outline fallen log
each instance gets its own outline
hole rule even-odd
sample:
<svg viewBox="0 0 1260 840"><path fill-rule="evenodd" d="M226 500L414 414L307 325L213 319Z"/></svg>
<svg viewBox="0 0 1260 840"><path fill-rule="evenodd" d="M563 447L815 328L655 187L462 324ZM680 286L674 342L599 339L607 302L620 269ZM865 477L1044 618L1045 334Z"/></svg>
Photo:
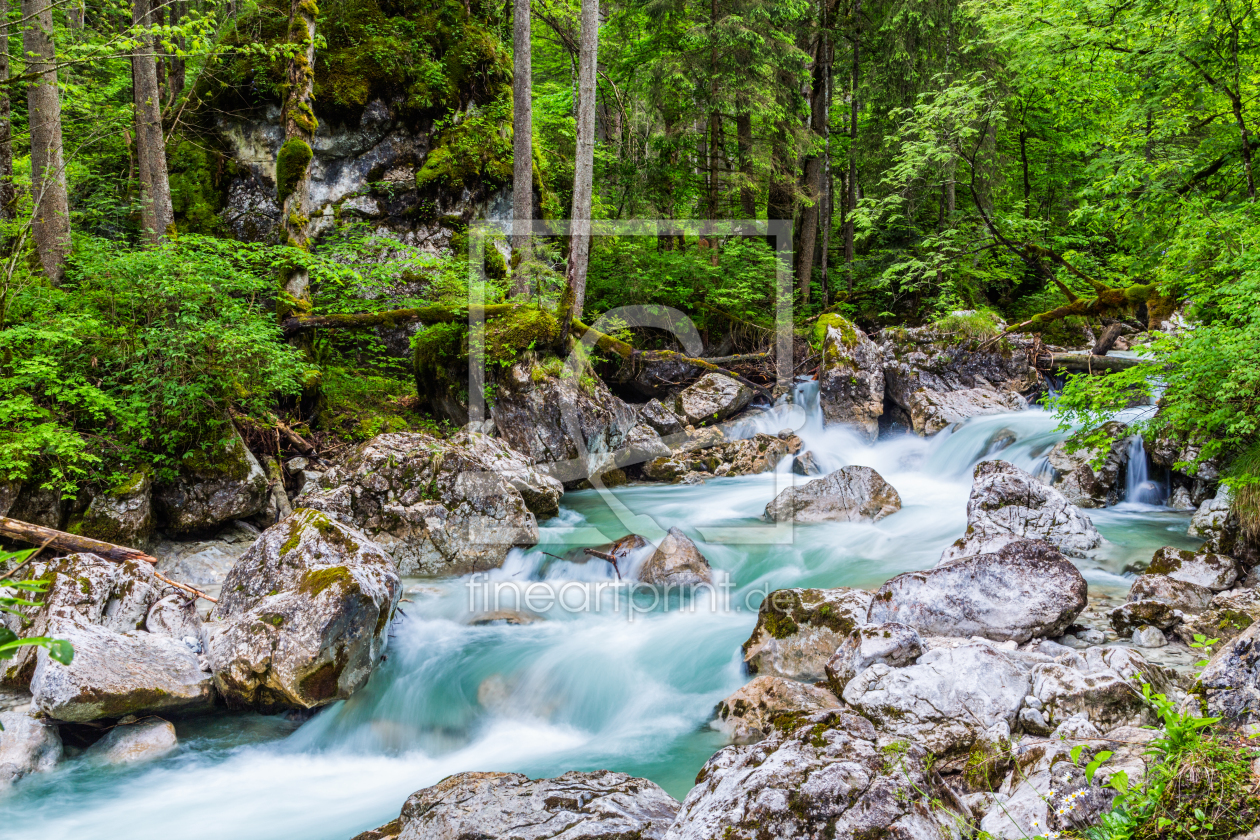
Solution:
<svg viewBox="0 0 1260 840"><path fill-rule="evenodd" d="M1051 353L1038 358L1038 368L1044 370L1065 370L1071 372L1099 373L1120 371L1140 366L1157 364L1156 360L1093 355L1088 353Z"/></svg>
<svg viewBox="0 0 1260 840"><path fill-rule="evenodd" d="M140 561L156 566L158 559L137 549L126 547L25 522L7 517L0 517L0 536L71 553L91 553L113 562ZM174 581L155 571L154 575L158 580L216 604L216 599L188 585Z"/></svg>

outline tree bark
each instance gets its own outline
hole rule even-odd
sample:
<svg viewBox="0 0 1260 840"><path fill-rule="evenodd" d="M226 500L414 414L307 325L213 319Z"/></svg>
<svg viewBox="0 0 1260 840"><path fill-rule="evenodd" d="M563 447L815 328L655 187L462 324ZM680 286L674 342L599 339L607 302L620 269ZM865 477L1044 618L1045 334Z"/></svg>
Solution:
<svg viewBox="0 0 1260 840"><path fill-rule="evenodd" d="M147 30L153 23L151 0L133 0L133 22L138 29L138 45L132 57L134 100L138 159L141 187L141 216L144 235L152 244L160 241L173 221L173 216L161 118L161 94L159 89L154 40Z"/></svg>
<svg viewBox="0 0 1260 840"><path fill-rule="evenodd" d="M185 41L181 35L176 41L175 46L177 52L168 58L169 73L167 82L168 94L168 107L174 107L186 84L186 59L176 53L183 48ZM170 4L170 17L172 26L178 26L182 20L186 0L174 0Z"/></svg>
<svg viewBox="0 0 1260 840"><path fill-rule="evenodd" d="M580 318L584 305L587 269L589 264L593 175L594 130L596 74L598 55L599 0L582 0L579 52L575 169L571 223L571 244L567 270L566 317L562 318L562 328L567 334L569 318Z"/></svg>
<svg viewBox="0 0 1260 840"><path fill-rule="evenodd" d="M53 285L59 285L63 277L65 262L71 247L69 212L62 133L61 109L57 84L56 56L50 0L22 0L21 9L27 24L23 32L23 50L26 57L26 72L34 77L27 88L31 143L32 193L34 209L32 231L42 268Z"/></svg>
<svg viewBox="0 0 1260 840"><path fill-rule="evenodd" d="M858 92L860 77L860 26L861 0L854 0L852 46L850 84L850 118L845 222L843 231L844 239L844 250L847 286L848 292L852 294L854 287L853 263L855 255L854 239L855 235L855 214L857 203L857 147L859 104Z"/></svg>
<svg viewBox="0 0 1260 840"><path fill-rule="evenodd" d="M741 214L746 221L757 218L755 196L753 187L752 132L752 122L751 113L742 109L736 117L737 148L739 157L738 162L742 180L740 191Z"/></svg>
<svg viewBox="0 0 1260 840"><path fill-rule="evenodd" d="M519 258L522 262L530 257L531 227L533 215L532 141L532 68L530 0L514 0L513 50L514 54L513 89L514 116L513 121L514 140L513 145L513 247L520 252ZM511 296L523 296L528 294L526 271L514 272Z"/></svg>
<svg viewBox="0 0 1260 840"><path fill-rule="evenodd" d="M825 309L830 304L829 263L830 236L833 217L834 194L830 138L830 108L832 93L834 47L830 38L830 28L831 24L829 8L825 6L828 12L823 22L823 36L826 47L826 63L824 69L824 94L823 117L824 149L820 216L821 236L821 255L820 278L822 305Z"/></svg>
<svg viewBox="0 0 1260 840"><path fill-rule="evenodd" d="M11 104L8 85L3 83L0 87L0 219L13 220L16 215L16 190L13 179L12 126ZM0 82L7 82L10 77L9 46L8 27L0 28Z"/></svg>
<svg viewBox="0 0 1260 840"><path fill-rule="evenodd" d="M1097 356L1104 356L1112 349L1117 339L1124 333L1125 327L1122 323L1113 323L1105 328L1103 332L1091 350L1091 354Z"/></svg>
<svg viewBox="0 0 1260 840"><path fill-rule="evenodd" d="M822 199L823 160L821 156L812 153L806 158L802 175L802 187L811 204L803 209L798 253L796 263L798 286L802 304L809 302ZM810 129L812 136L821 136L825 133L827 85L826 80L829 43L825 29L820 34L812 72ZM820 21L825 21L827 14L827 0L820 3Z"/></svg>

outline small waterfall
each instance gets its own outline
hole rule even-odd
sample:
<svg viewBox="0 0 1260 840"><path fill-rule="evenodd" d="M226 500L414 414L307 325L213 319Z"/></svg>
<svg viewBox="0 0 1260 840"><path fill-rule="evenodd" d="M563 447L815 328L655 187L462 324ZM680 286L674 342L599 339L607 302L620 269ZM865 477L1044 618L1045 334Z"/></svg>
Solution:
<svg viewBox="0 0 1260 840"><path fill-rule="evenodd" d="M1165 498L1163 488L1156 482L1149 478L1147 460L1142 435L1134 435L1129 439L1127 451L1128 459L1126 474L1125 500L1134 503L1154 505L1161 505Z"/></svg>

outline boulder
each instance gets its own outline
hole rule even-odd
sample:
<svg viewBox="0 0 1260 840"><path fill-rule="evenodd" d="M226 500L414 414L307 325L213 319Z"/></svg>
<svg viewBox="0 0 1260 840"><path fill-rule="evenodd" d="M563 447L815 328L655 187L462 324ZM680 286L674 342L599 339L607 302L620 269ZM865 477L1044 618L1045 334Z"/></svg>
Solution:
<svg viewBox="0 0 1260 840"><path fill-rule="evenodd" d="M712 583L712 574L708 561L689 537L676 527L671 527L655 551L639 571L639 580L646 584L665 587L690 587Z"/></svg>
<svg viewBox="0 0 1260 840"><path fill-rule="evenodd" d="M1060 493L1012 464L1002 461L982 461L975 467L972 487L967 507L967 529L965 535L942 553L941 564L967 556L993 552L1009 542L1023 539L1044 540L1068 557L1082 557L1102 544L1102 538L1088 517L1083 514Z"/></svg>
<svg viewBox="0 0 1260 840"><path fill-rule="evenodd" d="M559 501L565 489L560 481L542 471L527 457L512 449L503 442L484 433L464 430L453 436L450 441L453 445L463 446L475 458L501 476L519 491L528 509L538 516L553 516L559 513Z"/></svg>
<svg viewBox="0 0 1260 840"><path fill-rule="evenodd" d="M914 663L923 653L925 649L918 632L905 624L891 623L865 625L854 630L827 663L826 670L828 684L836 696L840 696L847 684L855 677L874 664L882 664L894 667L903 667Z"/></svg>
<svg viewBox="0 0 1260 840"><path fill-rule="evenodd" d="M398 819L360 837L377 839L386 838L518 838L554 838L566 840L661 840L677 812L680 804L651 781L603 770L590 772L571 771L555 778L531 780L519 773L467 772L450 776L409 796Z"/></svg>
<svg viewBox="0 0 1260 840"><path fill-rule="evenodd" d="M857 715L832 710L806 717L790 732L775 732L756 745L726 747L703 766L665 840L788 840L792 838L862 838L893 837L902 840L942 840L953 836L951 815L937 813L932 802L934 788L927 769L927 752L921 745L882 738L871 723Z"/></svg>
<svg viewBox="0 0 1260 840"><path fill-rule="evenodd" d="M202 622L196 608L196 599L181 590L166 595L154 602L146 614L143 630L177 639L198 653L202 652L202 642L201 638Z"/></svg>
<svg viewBox="0 0 1260 840"><path fill-rule="evenodd" d="M21 521L55 529L63 529L63 523L69 512L60 490L40 487L37 483L29 483L18 486L7 515Z"/></svg>
<svg viewBox="0 0 1260 840"><path fill-rule="evenodd" d="M715 424L729 418L749 405L755 395L755 391L743 383L719 373L708 373L695 383L679 393L675 403L675 412L689 425Z"/></svg>
<svg viewBox="0 0 1260 840"><path fill-rule="evenodd" d="M878 335L884 357L885 394L890 401L906 413L916 434L930 435L973 416L1023 410L1028 402L1018 393L1036 386L1036 374L1028 363L1026 350L1032 340L1009 335L995 343L983 345L980 339L958 339L929 327L911 329L887 328Z"/></svg>
<svg viewBox="0 0 1260 840"><path fill-rule="evenodd" d="M164 539L157 543L150 553L158 559L157 571L175 580L199 587L210 587L220 585L236 561L253 543L261 532L253 525L243 520L235 520L219 530L210 539L176 540Z"/></svg>
<svg viewBox="0 0 1260 840"><path fill-rule="evenodd" d="M724 733L735 743L754 743L765 738L776 728L791 730L801 718L821 711L840 708L840 701L827 689L771 675L762 675L754 679L718 704L712 727Z"/></svg>
<svg viewBox="0 0 1260 840"><path fill-rule="evenodd" d="M1168 642L1166 637L1162 631L1157 628L1148 625L1137 628L1133 631L1131 639L1132 643L1137 647L1146 648L1157 648L1166 646Z"/></svg>
<svg viewBox="0 0 1260 840"><path fill-rule="evenodd" d="M1156 551L1151 562L1144 571L1148 574L1164 575L1174 580L1197 585L1213 591L1222 591L1234 585L1239 576L1238 564L1232 557L1208 552L1194 552L1165 546Z"/></svg>
<svg viewBox="0 0 1260 840"><path fill-rule="evenodd" d="M879 663L873 664L848 681L841 698L883 732L905 738L940 757L970 750L976 742L1010 735L1025 697L1029 694L1030 679L1026 670L1004 653L985 643L973 643L954 648L940 648L923 653L912 666L898 668Z"/></svg>
<svg viewBox="0 0 1260 840"><path fill-rule="evenodd" d="M653 427L645 423L640 423L632 428L627 435L624 454L618 456L616 460L619 465L625 466L653 461L658 458L669 458L672 450L664 442Z"/></svg>
<svg viewBox="0 0 1260 840"><path fill-rule="evenodd" d="M1085 508L1099 508L1111 506L1120 501L1124 488L1123 478L1128 459L1128 442L1123 436L1126 425L1112 420L1103 427L1115 440L1104 454L1095 448L1081 448L1070 453L1068 441L1059 442L1049 453L1048 459L1055 472L1053 487L1061 492L1070 503ZM1096 468L1093 463L1101 455L1102 465Z"/></svg>
<svg viewBox="0 0 1260 840"><path fill-rule="evenodd" d="M768 521L793 521L802 523L832 521L877 521L901 509L901 501L898 492L874 470L864 466L848 466L802 485L787 488L767 505L762 518Z"/></svg>
<svg viewBox="0 0 1260 840"><path fill-rule="evenodd" d="M1170 680L1162 669L1146 661L1138 651L1124 647L1090 648L1083 657L1071 655L1057 657L1056 662L1036 664L1031 671L1032 685L1029 694L1039 701L1040 711L1048 726L1053 728L1073 717L1082 715L1100 729L1106 730L1121 725L1142 725L1154 722L1153 712L1145 703L1132 678L1136 675L1152 685L1156 691L1166 691L1170 686Z"/></svg>
<svg viewBox="0 0 1260 840"><path fill-rule="evenodd" d="M1167 504L1171 509L1181 511L1195 510L1196 509L1192 502L1189 489L1183 486L1177 486L1173 491L1170 499Z"/></svg>
<svg viewBox="0 0 1260 840"><path fill-rule="evenodd" d="M247 518L262 511L269 496L269 484L266 474L235 428L229 422L227 439L197 451L182 460L180 476L172 483L158 486L152 498L163 530L175 534L205 531L230 520Z"/></svg>
<svg viewBox="0 0 1260 840"><path fill-rule="evenodd" d="M883 414L885 385L882 354L878 346L853 324L839 315L825 314L819 317L816 331L822 334L822 358L818 373L820 406L825 423L851 425L868 441L874 441L879 432L879 418Z"/></svg>
<svg viewBox="0 0 1260 840"><path fill-rule="evenodd" d="M666 456L662 456L644 464L642 470L645 479L661 481L677 481L691 473L706 473L716 476L733 476L760 474L774 471L783 458L799 450L801 440L794 436L786 439L766 434L757 434L750 438L728 441L719 429L701 429L687 439L682 446Z"/></svg>
<svg viewBox="0 0 1260 840"><path fill-rule="evenodd" d="M1214 594L1206 609L1201 610L1198 615L1187 616L1182 624L1176 625L1174 629L1179 638L1186 644L1193 642L1195 634L1228 642L1260 619L1260 589L1250 588L1238 588Z"/></svg>
<svg viewBox="0 0 1260 840"><path fill-rule="evenodd" d="M548 374L535 381L530 365L518 364L500 378L491 411L499 435L513 449L527 456L553 477L567 484L586 478L590 471L601 472L604 465L611 466L611 456L625 445L627 433L640 422L633 409L609 391L598 377L556 377Z"/></svg>
<svg viewBox="0 0 1260 840"><path fill-rule="evenodd" d="M792 463L792 472L797 475L807 476L820 475L823 473L812 451L807 451L796 455Z"/></svg>
<svg viewBox="0 0 1260 840"><path fill-rule="evenodd" d="M644 354L624 362L616 374L616 380L644 398L669 399L705 373L704 369L675 357L660 357Z"/></svg>
<svg viewBox="0 0 1260 840"><path fill-rule="evenodd" d="M1222 644L1199 676L1193 692L1203 701L1205 715L1223 718L1223 724L1228 727L1240 727L1260 723L1260 622L1252 624L1235 638Z"/></svg>
<svg viewBox="0 0 1260 840"><path fill-rule="evenodd" d="M838 588L834 589L789 589L772 591L760 605L756 627L742 648L747 669L751 674L770 674L797 680L812 682L826 679L826 663L856 627L866 622L871 603L871 593L860 589Z"/></svg>
<svg viewBox="0 0 1260 840"><path fill-rule="evenodd" d="M1199 537L1210 541L1219 539L1225 527L1232 503L1232 493L1226 485L1221 484L1215 496L1202 502L1193 515L1187 530L1188 536Z"/></svg>
<svg viewBox="0 0 1260 840"><path fill-rule="evenodd" d="M303 495L302 504L363 531L391 556L400 573L408 575L464 574L499 567L513 545L532 545L538 541L537 521L517 487L491 463L481 459L467 448L424 433L392 433L378 436L361 445L343 464L323 474L323 490Z"/></svg>
<svg viewBox="0 0 1260 840"><path fill-rule="evenodd" d="M928 635L963 637L977 636L998 641L1011 640L1021 643L1035 637L1056 637L1063 634L1087 604L1087 584L1078 570L1047 542L1023 540L1003 545L996 553L977 555L950 562L928 571L904 573L885 583L874 595L868 619L871 623L900 622Z"/></svg>
<svg viewBox="0 0 1260 840"><path fill-rule="evenodd" d="M136 473L126 482L93 497L81 517L72 520L68 528L70 532L116 544L145 550L150 546L154 531L154 522L151 481L146 473Z"/></svg>
<svg viewBox="0 0 1260 840"><path fill-rule="evenodd" d="M32 773L50 771L60 761L63 753L63 745L56 726L45 720L33 717L27 712L7 711L0 714L0 724L4 728L0 733L0 793L19 779Z"/></svg>
<svg viewBox="0 0 1260 840"><path fill-rule="evenodd" d="M147 717L141 720L123 719L102 738L91 746L84 754L85 758L112 765L134 764L159 758L177 749L178 743L174 726L168 721L155 717Z"/></svg>
<svg viewBox="0 0 1260 840"><path fill-rule="evenodd" d="M1131 588L1128 597L1128 601L1156 600L1187 613L1200 613L1207 608L1214 595L1212 590L1196 583L1188 582L1162 574L1152 574L1148 573L1138 577Z"/></svg>
<svg viewBox="0 0 1260 840"><path fill-rule="evenodd" d="M1129 638L1135 630L1145 626L1152 626L1166 631L1174 627L1184 619L1184 614L1173 606L1160 600L1146 599L1127 602L1109 613L1109 620L1116 633L1122 638Z"/></svg>
<svg viewBox="0 0 1260 840"><path fill-rule="evenodd" d="M31 685L34 707L55 720L80 723L132 714L183 713L209 709L215 700L211 676L203 667L196 652L183 641L159 634L140 631L121 632L99 625L61 618L49 628L52 634L71 643L75 654L69 666L51 659L46 650L40 649Z"/></svg>
<svg viewBox="0 0 1260 840"><path fill-rule="evenodd" d="M401 594L401 582L388 556L362 533L316 511L301 508L288 519L266 530L234 567L225 582L219 602L206 629L207 654L219 692L230 708L253 708L264 712L313 708L346 698L365 684L385 645L387 628Z"/></svg>
<svg viewBox="0 0 1260 840"><path fill-rule="evenodd" d="M659 399L653 399L643 405L637 407L637 412L642 421L653 429L660 435L676 435L684 432L684 424L673 410L664 405Z"/></svg>
<svg viewBox="0 0 1260 840"><path fill-rule="evenodd" d="M11 629L25 637L58 636L62 624L71 623L102 626L113 631L132 631L144 628L149 609L162 597L177 590L154 578L152 565L140 561L113 562L92 554L83 553L31 564L29 573L32 578L46 581L49 587L39 599L39 606L20 607L21 617L11 616ZM3 683L12 687L27 687L34 675L39 649L31 646L17 648L11 660L4 663Z"/></svg>

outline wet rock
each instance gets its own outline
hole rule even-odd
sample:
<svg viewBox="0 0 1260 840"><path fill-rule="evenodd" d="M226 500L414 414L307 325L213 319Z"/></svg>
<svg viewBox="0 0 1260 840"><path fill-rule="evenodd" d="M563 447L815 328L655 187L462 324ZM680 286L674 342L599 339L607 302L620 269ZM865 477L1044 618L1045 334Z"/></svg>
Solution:
<svg viewBox="0 0 1260 840"><path fill-rule="evenodd" d="M885 392L889 399L909 416L913 431L920 435L930 435L972 416L1023 410L1028 404L1019 393L1035 386L1035 375L1027 361L1026 347L1031 342L1020 337L1009 336L982 349L980 339L960 340L929 328L892 328L881 331L878 337L884 356Z"/></svg>
<svg viewBox="0 0 1260 840"><path fill-rule="evenodd" d="M1191 499L1190 491L1185 486L1178 486L1173 491L1168 504L1171 509L1181 511L1194 510L1196 509Z"/></svg>
<svg viewBox="0 0 1260 840"><path fill-rule="evenodd" d="M683 478L689 471L688 465L683 461L670 457L660 457L644 464L643 469L644 477L654 481L671 482Z"/></svg>
<svg viewBox="0 0 1260 840"><path fill-rule="evenodd" d="M122 485L94 496L80 519L71 522L69 528L70 532L124 546L145 549L149 547L154 531L154 521L151 482L147 474L137 473Z"/></svg>
<svg viewBox="0 0 1260 840"><path fill-rule="evenodd" d="M204 531L231 520L247 518L262 511L269 494L269 482L262 468L236 430L229 424L230 435L226 441L183 460L180 476L171 484L158 486L152 496L162 529L174 534Z"/></svg>
<svg viewBox="0 0 1260 840"><path fill-rule="evenodd" d="M754 743L767 737L775 728L791 730L800 719L820 711L840 708L840 703L832 693L823 688L771 675L763 675L754 679L718 704L712 727L728 735L734 743Z"/></svg>
<svg viewBox="0 0 1260 840"><path fill-rule="evenodd" d="M645 423L640 423L631 429L627 436L626 443L627 455L616 458L618 463L624 465L649 462L659 458L669 458L672 450L667 446L653 427Z"/></svg>
<svg viewBox="0 0 1260 840"><path fill-rule="evenodd" d="M676 527L671 527L655 551L639 571L639 581L650 585L686 587L712 583L711 569L707 560L688 536Z"/></svg>
<svg viewBox="0 0 1260 840"><path fill-rule="evenodd" d="M1187 613L1199 613L1207 608L1213 597L1213 591L1204 586L1174 578L1161 574L1143 574L1136 579L1128 595L1128 601L1156 600Z"/></svg>
<svg viewBox="0 0 1260 840"><path fill-rule="evenodd" d="M1117 634L1122 638L1131 637L1133 632L1141 627L1149 625L1164 630L1170 629L1182 621L1184 617L1183 613L1167 603L1156 600L1136 600L1124 604L1109 613L1110 623Z"/></svg>
<svg viewBox="0 0 1260 840"><path fill-rule="evenodd" d="M1102 538L1088 517L1083 514L1060 493L1012 464L1002 461L981 461L975 468L972 488L967 507L967 529L965 535L943 552L941 563L972 555L989 553L1012 541L1021 539L1044 540L1068 557L1085 557L1086 553L1102 544Z"/></svg>
<svg viewBox="0 0 1260 840"><path fill-rule="evenodd" d="M616 375L617 381L625 385L645 398L669 399L705 373L704 369L676 358L667 357L663 358L644 355L633 360L624 362Z"/></svg>
<svg viewBox="0 0 1260 840"><path fill-rule="evenodd" d="M141 720L125 719L121 721L84 753L85 758L112 765L132 764L157 759L177 749L178 743L174 726L168 721L154 717L148 717Z"/></svg>
<svg viewBox="0 0 1260 840"><path fill-rule="evenodd" d="M38 772L46 772L54 768L61 759L63 752L63 745L56 726L45 720L33 717L27 712L7 711L0 714L0 724L4 728L0 733L0 791L4 790L22 777Z"/></svg>
<svg viewBox="0 0 1260 840"><path fill-rule="evenodd" d="M40 599L40 606L19 608L25 623L16 616L10 616L10 628L24 637L57 636L61 625L68 622L102 626L112 631L130 631L143 628L150 608L164 595L176 590L154 578L153 569L148 563L133 561L118 563L85 553L34 563L30 568L30 577L47 581L49 586ZM18 648L5 664L3 679L6 686L23 687L29 685L35 670L39 648L27 646Z"/></svg>
<svg viewBox="0 0 1260 840"><path fill-rule="evenodd" d="M1199 537L1208 540L1219 539L1228 517L1232 503L1232 495L1228 487L1222 484L1214 497L1203 501L1192 517L1187 532L1189 536Z"/></svg>
<svg viewBox="0 0 1260 840"><path fill-rule="evenodd" d="M819 475L823 472L818 465L815 457L813 451L806 451L796 456L793 461L792 468L792 472L797 475L808 476Z"/></svg>
<svg viewBox="0 0 1260 840"><path fill-rule="evenodd" d="M1133 630L1132 641L1135 646L1145 648L1158 648L1167 645L1167 639L1162 631L1157 628L1146 625Z"/></svg>
<svg viewBox="0 0 1260 840"><path fill-rule="evenodd" d="M901 500L895 489L884 481L878 472L866 466L848 466L798 487L788 487L766 506L763 518L768 521L822 522L827 521L877 521L901 509Z"/></svg>
<svg viewBox="0 0 1260 840"><path fill-rule="evenodd" d="M853 426L869 441L874 441L879 432L879 418L883 414L885 386L882 351L859 328L839 315L827 314L820 317L816 331L823 333L821 362L818 375L820 407L826 424L843 424Z"/></svg>
<svg viewBox="0 0 1260 840"><path fill-rule="evenodd" d="M1198 615L1187 616L1184 622L1172 628L1185 644L1193 643L1195 634L1200 634L1207 638L1215 638L1228 642L1260 619L1260 590L1253 588L1241 588L1215 593L1207 607Z"/></svg>
<svg viewBox="0 0 1260 840"><path fill-rule="evenodd" d="M772 591L760 605L757 624L743 648L746 667L751 674L770 674L811 683L826 679L826 664L853 630L866 622L872 594L860 589L838 588L834 589L789 589Z"/></svg>
<svg viewBox="0 0 1260 840"><path fill-rule="evenodd" d="M70 666L52 660L44 649L39 650L31 683L34 707L55 720L77 722L163 712L191 712L210 708L215 698L210 674L204 670L196 652L181 640L158 634L140 631L119 632L102 626L63 618L49 628L56 638L68 640L75 651Z"/></svg>
<svg viewBox="0 0 1260 840"><path fill-rule="evenodd" d="M995 733L1000 737L1008 737L1031 683L1027 671L988 644L974 643L954 648L935 649L921 655L915 664L900 669L879 663L871 665L847 683L841 698L884 732L911 740L937 755L957 754Z"/></svg>
<svg viewBox="0 0 1260 840"><path fill-rule="evenodd" d="M644 464L642 471L645 478L661 481L675 481L693 472L707 473L717 476L735 476L759 474L774 471L780 461L800 446L800 439L793 437L787 440L765 434L756 434L751 438L727 441L719 429L701 429L679 449L669 455Z"/></svg>
<svg viewBox="0 0 1260 840"><path fill-rule="evenodd" d="M1220 717L1224 726L1240 728L1252 724L1260 724L1260 623L1254 623L1237 637L1222 644L1200 675L1193 692L1203 700L1207 716Z"/></svg>
<svg viewBox="0 0 1260 840"><path fill-rule="evenodd" d="M667 436L681 434L684 430L684 424L672 409L668 408L658 399L653 399L636 409L641 420L655 430L658 434Z"/></svg>
<svg viewBox="0 0 1260 840"><path fill-rule="evenodd" d="M755 395L755 390L723 374L708 373L695 383L681 392L676 399L675 411L688 424L697 425L718 423L732 416L749 405Z"/></svg>
<svg viewBox="0 0 1260 840"><path fill-rule="evenodd" d="M560 481L540 470L525 456L509 447L501 440L479 432L461 431L450 439L452 444L466 448L472 456L501 476L520 492L527 508L538 516L553 516L559 513L559 501L565 489Z"/></svg>
<svg viewBox="0 0 1260 840"><path fill-rule="evenodd" d="M242 520L235 520L216 532L212 538L196 540L162 540L151 552L158 560L157 571L172 579L199 587L210 587L220 585L236 561L253 543L261 532L253 525Z"/></svg>
<svg viewBox="0 0 1260 840"><path fill-rule="evenodd" d="M1062 635L1087 604L1087 584L1078 570L1047 542L1023 540L1003 545L997 552L955 560L928 571L905 573L885 583L874 596L869 615L870 623L900 622L926 635L961 637L977 636L998 641L1013 640L1021 643L1035 637L1056 637Z"/></svg>
<svg viewBox="0 0 1260 840"><path fill-rule="evenodd" d="M840 696L849 682L872 665L882 664L894 667L903 667L914 663L924 652L923 642L916 630L907 625L891 622L890 623L865 625L854 630L840 646L826 665L827 682L835 695Z"/></svg>
<svg viewBox="0 0 1260 840"><path fill-rule="evenodd" d="M569 840L661 840L677 812L680 804L651 781L603 770L590 772L569 772L555 778L532 780L518 773L465 772L449 776L435 785L410 795L398 819L361 837L388 838L565 838Z"/></svg>
<svg viewBox="0 0 1260 840"><path fill-rule="evenodd" d="M1234 558L1219 554L1181 550L1171 547L1163 547L1156 551L1152 560L1145 570L1147 574L1160 574L1176 580L1198 585L1216 592L1230 588L1239 578L1238 565Z"/></svg>
<svg viewBox="0 0 1260 840"><path fill-rule="evenodd" d="M843 838L896 837L905 840L943 840L954 835L943 825L951 819L934 811L931 801L933 786L926 767L927 752L918 744L901 742L894 746L866 719L842 712L822 712L804 720L791 732L776 732L756 745L727 747L706 762L667 835L667 840L776 840L792 838Z"/></svg>
<svg viewBox="0 0 1260 840"><path fill-rule="evenodd" d="M484 626L496 624L500 622L506 625L523 626L545 621L546 617L526 610L519 610L503 609L482 613L471 619L468 623L473 626Z"/></svg>
<svg viewBox="0 0 1260 840"><path fill-rule="evenodd" d="M272 457L264 457L261 464L268 479L268 493L262 510L251 518L263 527L267 527L289 516L292 512L292 507L285 489L283 471L277 459Z"/></svg>
<svg viewBox="0 0 1260 840"><path fill-rule="evenodd" d="M566 483L578 481L612 466L612 454L623 448L628 432L640 422L633 409L611 393L602 381L595 377L558 378L547 374L535 383L529 365L520 364L513 367L500 380L491 412L500 436L513 449L526 455L556 479Z"/></svg>
<svg viewBox="0 0 1260 840"><path fill-rule="evenodd" d="M1052 486L1061 492L1070 503L1084 508L1099 508L1114 505L1119 501L1123 491L1123 475L1128 459L1128 445L1124 436L1125 424L1113 421L1102 427L1116 439L1104 454L1092 448L1082 448L1070 453L1068 441L1060 442L1049 452L1048 461L1057 473ZM1099 455L1103 456L1102 465L1096 469L1092 464Z"/></svg>
<svg viewBox="0 0 1260 840"><path fill-rule="evenodd" d="M8 516L15 503L22 488L21 482L0 478L0 516Z"/></svg>
<svg viewBox="0 0 1260 840"><path fill-rule="evenodd" d="M422 433L394 433L377 436L360 446L343 465L327 472L323 477L324 489L304 496L301 503L365 532L391 556L400 573L410 575L462 574L499 567L513 545L532 545L538 541L537 521L518 490L509 479L465 447Z"/></svg>
<svg viewBox="0 0 1260 840"><path fill-rule="evenodd" d="M364 685L385 647L387 626L400 597L401 583L389 557L362 533L316 511L301 508L291 518L268 529L234 567L225 582L219 602L206 629L207 654L219 692L229 707L273 711L314 708L347 697Z"/></svg>

